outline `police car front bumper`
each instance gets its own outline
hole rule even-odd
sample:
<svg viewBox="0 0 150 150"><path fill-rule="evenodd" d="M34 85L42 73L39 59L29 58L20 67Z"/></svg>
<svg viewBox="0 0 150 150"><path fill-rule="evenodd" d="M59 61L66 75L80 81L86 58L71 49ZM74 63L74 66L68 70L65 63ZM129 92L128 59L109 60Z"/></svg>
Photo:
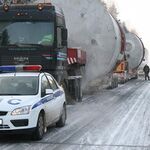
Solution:
<svg viewBox="0 0 150 150"><path fill-rule="evenodd" d="M17 130L30 129L36 128L38 117L38 113L35 113L31 111L30 114L24 115L18 115L12 116L9 111L7 114L8 115L2 116L0 116L0 132L3 131Z"/></svg>
<svg viewBox="0 0 150 150"><path fill-rule="evenodd" d="M0 130L0 134L29 134L33 133L36 129L37 128L29 128L27 129L23 129L9 130Z"/></svg>

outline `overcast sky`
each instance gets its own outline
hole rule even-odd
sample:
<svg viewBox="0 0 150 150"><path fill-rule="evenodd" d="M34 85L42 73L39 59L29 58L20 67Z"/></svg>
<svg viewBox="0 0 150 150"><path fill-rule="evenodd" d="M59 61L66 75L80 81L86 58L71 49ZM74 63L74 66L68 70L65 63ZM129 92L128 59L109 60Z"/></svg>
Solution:
<svg viewBox="0 0 150 150"><path fill-rule="evenodd" d="M140 37L143 41L145 45L145 47L149 49L149 54L150 52L150 0L104 0L108 3L112 2L111 1L115 2L116 5L118 9L119 14L119 18L121 21L125 21L130 27L135 28L135 29L138 33Z"/></svg>

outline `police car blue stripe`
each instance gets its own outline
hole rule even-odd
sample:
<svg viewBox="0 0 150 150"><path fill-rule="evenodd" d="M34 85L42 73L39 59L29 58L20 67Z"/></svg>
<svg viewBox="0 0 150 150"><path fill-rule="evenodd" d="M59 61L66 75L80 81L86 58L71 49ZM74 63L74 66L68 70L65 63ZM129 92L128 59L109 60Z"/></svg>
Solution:
<svg viewBox="0 0 150 150"><path fill-rule="evenodd" d="M63 93L64 92L60 90L54 93L54 97L58 97L62 95Z"/></svg>
<svg viewBox="0 0 150 150"><path fill-rule="evenodd" d="M55 99L51 96L47 96L47 97L42 98L40 101L33 105L32 109L33 109L39 106L48 102L50 102L48 101Z"/></svg>
<svg viewBox="0 0 150 150"><path fill-rule="evenodd" d="M62 95L63 93L64 92L60 90L56 92L55 92L53 96L51 95L49 95L43 98L39 101L33 105L32 109L33 109L39 106L48 102L52 100L56 97L58 97Z"/></svg>

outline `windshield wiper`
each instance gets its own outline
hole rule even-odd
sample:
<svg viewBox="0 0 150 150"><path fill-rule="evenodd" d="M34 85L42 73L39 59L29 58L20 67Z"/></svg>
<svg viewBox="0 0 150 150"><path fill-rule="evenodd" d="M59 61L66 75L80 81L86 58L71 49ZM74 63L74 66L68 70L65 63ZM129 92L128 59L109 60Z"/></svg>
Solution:
<svg viewBox="0 0 150 150"><path fill-rule="evenodd" d="M39 44L26 43L19 43L16 45L21 46L26 46L39 47L43 47L43 45Z"/></svg>
<svg viewBox="0 0 150 150"><path fill-rule="evenodd" d="M18 44L10 44L6 45L2 45L0 46L9 47L7 46L12 47L19 47Z"/></svg>
<svg viewBox="0 0 150 150"><path fill-rule="evenodd" d="M36 44L24 43L13 43L15 44L2 45L1 46L9 47L7 46L12 47L25 47L23 46L32 47L42 47L44 46L40 44Z"/></svg>

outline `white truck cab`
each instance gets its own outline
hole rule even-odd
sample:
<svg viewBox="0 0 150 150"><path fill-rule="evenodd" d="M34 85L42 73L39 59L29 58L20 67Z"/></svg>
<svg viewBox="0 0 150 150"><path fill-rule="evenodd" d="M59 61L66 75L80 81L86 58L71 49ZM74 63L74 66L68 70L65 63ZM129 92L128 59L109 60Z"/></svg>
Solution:
<svg viewBox="0 0 150 150"><path fill-rule="evenodd" d="M50 124L56 123L57 126L61 127L65 125L66 117L66 105L65 94L63 89L49 73L41 72L40 73L41 67L40 65L30 65L26 66L0 66L0 124L0 134L4 133L8 133L22 131L30 131L35 139L40 140L43 136L46 129Z"/></svg>

